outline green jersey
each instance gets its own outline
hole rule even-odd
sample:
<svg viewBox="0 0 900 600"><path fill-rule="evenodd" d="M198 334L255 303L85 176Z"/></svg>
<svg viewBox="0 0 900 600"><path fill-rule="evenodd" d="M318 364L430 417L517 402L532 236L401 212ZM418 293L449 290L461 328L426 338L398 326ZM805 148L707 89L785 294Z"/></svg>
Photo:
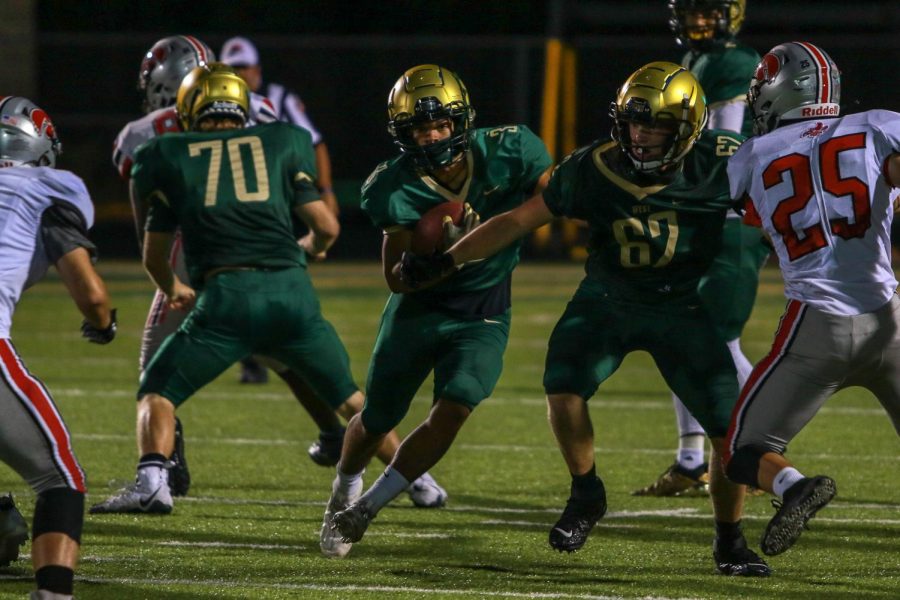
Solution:
<svg viewBox="0 0 900 600"><path fill-rule="evenodd" d="M689 51L682 59L682 66L690 70L698 80L705 93L708 105L713 108L715 104L739 100L745 101L750 81L760 60L759 54L751 48L740 44L730 44L711 51L698 54ZM746 110L741 133L747 137L752 133L752 122L748 110Z"/></svg>
<svg viewBox="0 0 900 600"><path fill-rule="evenodd" d="M675 177L668 183L633 183L641 180L615 140L602 140L575 151L557 167L543 196L548 208L556 215L585 220L590 227L585 284L611 297L644 304L654 304L676 298L692 300L700 280L719 250L725 213L732 206L725 166L744 138L729 131L708 130L703 132Z"/></svg>
<svg viewBox="0 0 900 600"><path fill-rule="evenodd" d="M145 229L151 232L172 232L180 228L191 285L201 287L204 273L217 267L238 266L277 268L305 265L305 257L296 240L292 224L292 210L295 206L318 199L314 153L309 132L281 121L251 128L211 132L173 133L154 138L138 149L132 171L132 183L136 198L149 206Z"/></svg>
<svg viewBox="0 0 900 600"><path fill-rule="evenodd" d="M412 229L423 214L436 205L447 201L468 202L483 221L522 204L534 190L539 179L552 163L543 142L524 125L509 125L501 127L478 129L471 132L470 147L464 159L468 161L468 177L457 193L447 189L426 173L417 171L403 155L378 165L362 186L362 207L377 227L388 233L401 229ZM468 265L452 276L429 289L415 294L420 300L433 299L438 304L450 295L475 294L508 283L512 271L519 259L520 242L508 247L486 260Z"/></svg>

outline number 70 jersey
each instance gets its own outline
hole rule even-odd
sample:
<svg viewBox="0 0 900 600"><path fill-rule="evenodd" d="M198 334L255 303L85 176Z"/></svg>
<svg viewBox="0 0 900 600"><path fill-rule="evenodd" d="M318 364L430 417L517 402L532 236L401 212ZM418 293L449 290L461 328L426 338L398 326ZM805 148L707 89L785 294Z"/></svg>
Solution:
<svg viewBox="0 0 900 600"><path fill-rule="evenodd" d="M874 110L838 118L801 122L779 128L769 134L748 140L729 161L728 172L732 197L744 202L746 223L762 227L771 239L778 256L785 283L785 295L831 314L855 315L875 310L889 301L897 285L891 266L890 228L893 216L892 188L900 183L887 181L884 164L892 153L900 152L900 114L883 110Z"/></svg>

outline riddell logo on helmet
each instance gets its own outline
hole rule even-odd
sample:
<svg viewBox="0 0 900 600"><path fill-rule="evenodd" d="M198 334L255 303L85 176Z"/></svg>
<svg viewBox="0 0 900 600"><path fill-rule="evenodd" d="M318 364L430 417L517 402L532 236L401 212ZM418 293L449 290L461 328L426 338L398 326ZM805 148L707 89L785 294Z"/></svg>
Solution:
<svg viewBox="0 0 900 600"><path fill-rule="evenodd" d="M806 107L801 110L801 117L828 116L838 116L838 107L834 105L824 105L826 106L810 107Z"/></svg>

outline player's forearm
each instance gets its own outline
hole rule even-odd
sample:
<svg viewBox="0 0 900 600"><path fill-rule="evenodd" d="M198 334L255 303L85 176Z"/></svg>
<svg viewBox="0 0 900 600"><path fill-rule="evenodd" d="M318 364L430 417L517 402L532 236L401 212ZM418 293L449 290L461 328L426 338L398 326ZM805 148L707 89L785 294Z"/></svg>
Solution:
<svg viewBox="0 0 900 600"><path fill-rule="evenodd" d="M82 248L78 248L60 258L55 265L68 291L79 311L90 324L100 329L108 328L111 320L110 307L110 301L107 289L102 279L96 272L91 263L89 254Z"/></svg>
<svg viewBox="0 0 900 600"><path fill-rule="evenodd" d="M511 211L490 219L462 238L447 251L454 258L454 264L459 265L475 260L481 259L491 256L515 241L531 230L522 225Z"/></svg>

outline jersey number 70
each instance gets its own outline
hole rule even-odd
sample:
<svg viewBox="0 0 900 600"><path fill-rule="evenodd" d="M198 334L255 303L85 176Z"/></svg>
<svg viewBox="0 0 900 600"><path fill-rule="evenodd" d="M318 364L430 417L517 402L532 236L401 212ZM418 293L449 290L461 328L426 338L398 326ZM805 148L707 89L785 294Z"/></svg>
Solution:
<svg viewBox="0 0 900 600"><path fill-rule="evenodd" d="M763 171L763 182L766 189L782 183L786 172L790 172L794 194L779 202L772 215L772 226L782 237L790 259L793 261L828 245L822 223L818 222L798 232L792 224L791 216L803 210L814 196L814 177L809 155L794 153L776 159ZM830 139L819 147L819 172L821 189L836 198L850 196L854 220L851 224L846 216L828 219L831 233L845 239L863 237L871 222L871 208L869 202L869 188L864 181L855 176L841 177L838 156L840 152L866 148L865 133L856 133Z"/></svg>

